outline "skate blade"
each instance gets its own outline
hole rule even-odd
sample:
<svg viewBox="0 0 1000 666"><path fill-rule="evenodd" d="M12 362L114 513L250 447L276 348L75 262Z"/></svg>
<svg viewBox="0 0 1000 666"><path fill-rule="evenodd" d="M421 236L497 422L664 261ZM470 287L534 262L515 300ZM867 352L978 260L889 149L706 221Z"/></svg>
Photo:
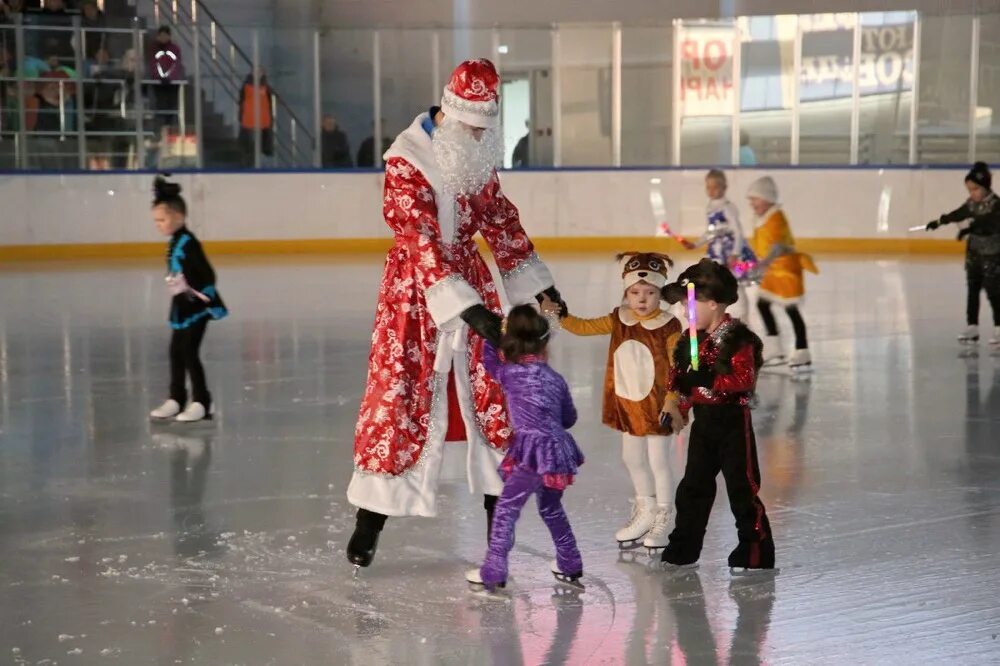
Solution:
<svg viewBox="0 0 1000 666"><path fill-rule="evenodd" d="M571 579L554 574L555 580L555 585L558 587L562 587L566 589L578 592L582 592L586 589L583 583L578 579Z"/></svg>
<svg viewBox="0 0 1000 666"><path fill-rule="evenodd" d="M496 586L487 586L481 583L468 582L470 592L475 596L480 598L492 600L510 600L509 595L504 592L505 584L501 584Z"/></svg>
<svg viewBox="0 0 1000 666"><path fill-rule="evenodd" d="M619 550L617 561L630 564L641 562L639 561L645 562L646 558L642 557L642 554L633 549L634 550Z"/></svg>
<svg viewBox="0 0 1000 666"><path fill-rule="evenodd" d="M687 573L695 571L699 568L700 564L697 562L689 564L679 565L661 561L659 564L659 568L664 571L670 573Z"/></svg>
<svg viewBox="0 0 1000 666"><path fill-rule="evenodd" d="M780 571L780 568L772 568L768 569L756 568L734 567L729 567L732 577L749 578L759 577L764 578L777 575Z"/></svg>
<svg viewBox="0 0 1000 666"><path fill-rule="evenodd" d="M974 338L959 338L958 341L961 344L969 345L978 344L980 338L976 337Z"/></svg>
<svg viewBox="0 0 1000 666"><path fill-rule="evenodd" d="M646 548L647 554L651 558L661 554L661 551L667 546L645 546L644 544L644 548Z"/></svg>
<svg viewBox="0 0 1000 666"><path fill-rule="evenodd" d="M175 418L168 421L180 427L195 427L199 425L212 425L214 421L213 415L207 415L201 419L194 421L180 421Z"/></svg>
<svg viewBox="0 0 1000 666"><path fill-rule="evenodd" d="M624 551L632 551L637 549L643 546L642 540L645 535L634 540L618 541L619 550Z"/></svg>

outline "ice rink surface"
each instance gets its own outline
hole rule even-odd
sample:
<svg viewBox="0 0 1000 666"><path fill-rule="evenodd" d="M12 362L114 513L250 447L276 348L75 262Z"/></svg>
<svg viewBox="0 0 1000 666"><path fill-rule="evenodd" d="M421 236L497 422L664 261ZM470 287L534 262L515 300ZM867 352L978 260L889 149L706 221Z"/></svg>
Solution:
<svg viewBox="0 0 1000 666"><path fill-rule="evenodd" d="M573 432L588 458L565 502L584 556L586 593L558 593L548 569L553 547L535 512L526 511L519 525L506 601L471 596L462 576L484 553L484 511L460 482L445 485L438 519L389 519L375 563L355 580L343 553L354 519L344 496L352 465L352 434L361 392L382 258L375 256L216 260L220 290L233 315L209 326L203 356L219 414L213 425L153 426L145 415L166 397L167 302L160 259L84 264L6 265L0 279L0 664L248 664L975 664L1000 663L1000 359L984 344L965 354L954 338L965 322L962 259L818 258L822 275L809 277L804 309L817 372L805 382L774 372L761 375L755 421L763 479L762 493L775 533L780 574L733 579L724 563L736 536L722 481L699 570L684 574L663 573L641 551L621 559L612 534L628 516L630 491L617 435L599 423L607 340L556 336L551 363L568 378L583 419ZM605 315L616 303L620 282L610 256L549 256L548 260L572 311L584 316Z"/></svg>

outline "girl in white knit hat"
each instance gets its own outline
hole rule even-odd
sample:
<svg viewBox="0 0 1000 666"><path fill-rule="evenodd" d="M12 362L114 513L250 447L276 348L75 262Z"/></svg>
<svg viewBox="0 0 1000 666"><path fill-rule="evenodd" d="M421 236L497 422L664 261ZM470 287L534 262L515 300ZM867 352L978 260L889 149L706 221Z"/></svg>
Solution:
<svg viewBox="0 0 1000 666"><path fill-rule="evenodd" d="M750 243L758 258L767 266L760 284L758 307L767 335L764 341L764 366L787 364L794 370L804 371L812 368L805 323L798 307L804 295L803 270L819 273L810 256L794 251L794 238L780 204L776 184L770 176L764 176L751 183L747 194L750 205L756 217L754 233ZM772 308L774 302L783 305L793 327L795 339L795 351L786 359Z"/></svg>

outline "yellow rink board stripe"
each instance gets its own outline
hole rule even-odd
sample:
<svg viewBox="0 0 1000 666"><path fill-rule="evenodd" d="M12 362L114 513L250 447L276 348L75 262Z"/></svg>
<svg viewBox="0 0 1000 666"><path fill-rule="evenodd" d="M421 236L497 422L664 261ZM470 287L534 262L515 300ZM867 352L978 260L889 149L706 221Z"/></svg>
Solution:
<svg viewBox="0 0 1000 666"><path fill-rule="evenodd" d="M392 239L314 239L205 241L206 251L212 255L321 254L350 254L383 253L391 247ZM897 254L954 255L963 253L965 245L952 239L924 238L803 238L796 241L798 251L827 254ZM145 243L64 244L0 246L0 261L27 261L126 258L163 256L166 241ZM659 237L583 237L557 238L541 237L533 239L538 251L548 253L564 252L612 254L621 251L638 250L680 253L684 251L675 240Z"/></svg>

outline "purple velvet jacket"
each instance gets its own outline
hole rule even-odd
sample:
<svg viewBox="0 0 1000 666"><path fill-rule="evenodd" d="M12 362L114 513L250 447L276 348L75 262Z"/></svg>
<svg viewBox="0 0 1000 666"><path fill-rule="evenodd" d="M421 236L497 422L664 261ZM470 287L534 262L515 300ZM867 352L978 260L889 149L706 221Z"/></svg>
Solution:
<svg viewBox="0 0 1000 666"><path fill-rule="evenodd" d="M546 487L562 489L572 483L579 466L584 463L584 457L572 436L566 430L577 422L577 414L566 381L542 359L535 357L524 358L518 363L509 363L501 360L497 351L490 343L485 342L483 362L486 369L503 387L510 417L514 427L514 437L499 471L505 479L515 467L522 467L542 476Z"/></svg>

